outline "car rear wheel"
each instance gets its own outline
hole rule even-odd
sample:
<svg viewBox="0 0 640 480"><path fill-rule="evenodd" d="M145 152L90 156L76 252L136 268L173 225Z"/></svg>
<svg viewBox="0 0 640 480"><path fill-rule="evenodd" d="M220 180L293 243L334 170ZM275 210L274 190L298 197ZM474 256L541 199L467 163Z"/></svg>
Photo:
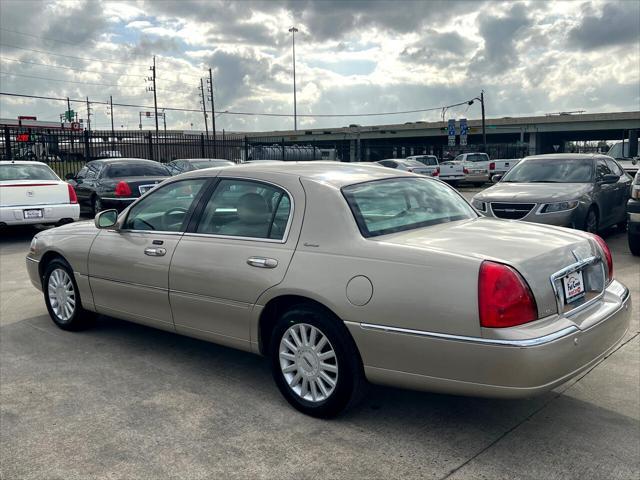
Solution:
<svg viewBox="0 0 640 480"><path fill-rule="evenodd" d="M583 225L583 230L590 233L594 233L594 234L598 232L599 222L597 213L594 208L590 208L585 218L584 227Z"/></svg>
<svg viewBox="0 0 640 480"><path fill-rule="evenodd" d="M282 316L276 325L271 340L270 350L273 375L279 389L287 401L296 409L311 416L323 418L332 418L360 400L365 383L362 365L355 345L344 325L320 309L304 305L291 308Z"/></svg>
<svg viewBox="0 0 640 480"><path fill-rule="evenodd" d="M630 232L628 232L628 242L629 248L631 252L634 256L640 256L640 235L638 234L633 234Z"/></svg>
<svg viewBox="0 0 640 480"><path fill-rule="evenodd" d="M94 196L92 202L92 212L94 216L101 211L104 210L100 197L96 196Z"/></svg>
<svg viewBox="0 0 640 480"><path fill-rule="evenodd" d="M43 278L43 287L46 306L50 316L55 324L60 328L66 330L79 330L88 327L91 323L93 319L93 314L83 309L78 288L74 278L72 270L68 264L61 259L55 259L47 265Z"/></svg>

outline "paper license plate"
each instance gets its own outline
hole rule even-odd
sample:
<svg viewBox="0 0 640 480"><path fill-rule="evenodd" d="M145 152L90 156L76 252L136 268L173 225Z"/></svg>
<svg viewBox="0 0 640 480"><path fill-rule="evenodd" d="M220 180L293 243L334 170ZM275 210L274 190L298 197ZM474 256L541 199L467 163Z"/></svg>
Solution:
<svg viewBox="0 0 640 480"><path fill-rule="evenodd" d="M577 271L567 274L562 280L563 285L564 289L565 299L565 303L568 304L573 302L584 296L585 292L582 271Z"/></svg>
<svg viewBox="0 0 640 480"><path fill-rule="evenodd" d="M25 219L39 218L43 218L43 213L42 209L30 209L26 210L23 210L23 214Z"/></svg>
<svg viewBox="0 0 640 480"><path fill-rule="evenodd" d="M140 194L143 194L152 189L157 185L146 185L144 186L140 186L139 188Z"/></svg>

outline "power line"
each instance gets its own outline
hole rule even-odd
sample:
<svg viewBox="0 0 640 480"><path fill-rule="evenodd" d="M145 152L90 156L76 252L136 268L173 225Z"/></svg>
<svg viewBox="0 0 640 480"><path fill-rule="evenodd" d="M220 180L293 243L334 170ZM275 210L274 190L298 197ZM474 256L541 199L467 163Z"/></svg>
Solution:
<svg viewBox="0 0 640 480"><path fill-rule="evenodd" d="M56 39L55 39L48 37L40 36L32 34L21 32L14 30L8 29L0 26L0 30L2 30L13 33L17 34L34 38L38 38L51 41L77 46L77 43Z"/></svg>
<svg viewBox="0 0 640 480"><path fill-rule="evenodd" d="M320 118L359 117L366 117L428 112L441 110L444 108L450 108L468 103L468 101L461 102L449 105L422 109L392 112L361 113L359 114L298 114L297 117ZM264 113L266 112L248 112L230 111L227 110L223 111L212 112L216 114L247 116L287 117L292 117L294 114ZM61 101L66 101L66 98L49 97L5 92L0 92L0 96L9 96L38 99ZM158 106L159 109L170 111L189 112L202 113L202 109L194 109L174 107L166 107ZM114 106L137 108L153 109L153 106L119 103L113 103ZM91 103L108 105L108 102L91 101ZM85 100L79 100L69 99L73 102L80 102L85 103Z"/></svg>
<svg viewBox="0 0 640 480"><path fill-rule="evenodd" d="M99 86L103 86L123 88L138 88L138 86L130 85L107 84L105 83L83 82L61 79L57 79L45 77L23 74L12 73L8 72L0 71L0 74L14 76L44 80L58 82L68 83L84 85Z"/></svg>
<svg viewBox="0 0 640 480"><path fill-rule="evenodd" d="M1 47L15 48L16 49L57 56L62 57L75 59L87 61L95 61L114 64L146 68L145 65L127 63L125 62L119 62L111 60L107 60L103 59L86 57L80 57L60 54L43 50L33 49L24 47L20 47L12 45L0 43Z"/></svg>
<svg viewBox="0 0 640 480"><path fill-rule="evenodd" d="M103 75L123 76L140 78L144 78L146 76L141 74L133 75L135 74L112 73L108 73L92 70L88 70L77 68L65 66L46 64L45 63L33 62L0 56L1 60L11 61L20 63L25 64L42 66L46 67L70 70L89 73L93 73Z"/></svg>

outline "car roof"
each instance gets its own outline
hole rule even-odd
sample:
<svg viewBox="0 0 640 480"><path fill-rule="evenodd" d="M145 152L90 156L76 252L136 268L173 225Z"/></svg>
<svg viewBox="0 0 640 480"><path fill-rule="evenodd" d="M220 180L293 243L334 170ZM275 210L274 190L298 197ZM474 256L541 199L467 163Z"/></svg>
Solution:
<svg viewBox="0 0 640 480"><path fill-rule="evenodd" d="M384 167L379 165L371 164L328 161L290 161L278 163L245 163L221 168L198 170L179 175L183 178L202 176L217 176L222 171L226 175L234 171L251 174L256 173L288 175L306 179L338 188L348 185L369 181L401 177L405 176L415 178L413 174Z"/></svg>
<svg viewBox="0 0 640 480"><path fill-rule="evenodd" d="M120 157L118 158L109 158L99 159L93 160L87 163L99 162L104 163L122 163L126 162L143 163L149 163L156 164L160 163L153 160L143 159L139 158L125 157Z"/></svg>
<svg viewBox="0 0 640 480"><path fill-rule="evenodd" d="M38 161L15 160L14 160L2 160L1 162L0 160L0 164L4 165L13 164L26 164L41 165L45 165L49 166L46 163Z"/></svg>
<svg viewBox="0 0 640 480"><path fill-rule="evenodd" d="M612 158L605 155L596 154L588 153L590 154L578 153L554 153L552 154L546 154L536 155L525 157L526 159L549 160L578 160L582 159L605 158Z"/></svg>
<svg viewBox="0 0 640 480"><path fill-rule="evenodd" d="M220 161L234 163L226 159L210 158L179 158L177 159L172 160L175 161L185 161L189 162L204 161L209 161L211 162L216 161Z"/></svg>

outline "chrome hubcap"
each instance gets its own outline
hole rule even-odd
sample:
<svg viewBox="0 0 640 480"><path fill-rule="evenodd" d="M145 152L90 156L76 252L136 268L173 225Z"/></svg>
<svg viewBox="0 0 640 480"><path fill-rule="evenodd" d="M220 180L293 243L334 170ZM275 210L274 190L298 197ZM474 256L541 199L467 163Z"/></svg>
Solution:
<svg viewBox="0 0 640 480"><path fill-rule="evenodd" d="M311 402L319 402L327 399L333 392L336 386L338 377L338 364L334 349L325 335L318 329L311 325L302 323L291 326L284 334L280 342L279 357L281 370L288 385L299 397Z"/></svg>
<svg viewBox="0 0 640 480"><path fill-rule="evenodd" d="M72 317L75 310L76 300L76 296L72 281L67 272L62 269L55 269L49 277L48 284L48 294L50 305L54 313L61 321L66 322Z"/></svg>

